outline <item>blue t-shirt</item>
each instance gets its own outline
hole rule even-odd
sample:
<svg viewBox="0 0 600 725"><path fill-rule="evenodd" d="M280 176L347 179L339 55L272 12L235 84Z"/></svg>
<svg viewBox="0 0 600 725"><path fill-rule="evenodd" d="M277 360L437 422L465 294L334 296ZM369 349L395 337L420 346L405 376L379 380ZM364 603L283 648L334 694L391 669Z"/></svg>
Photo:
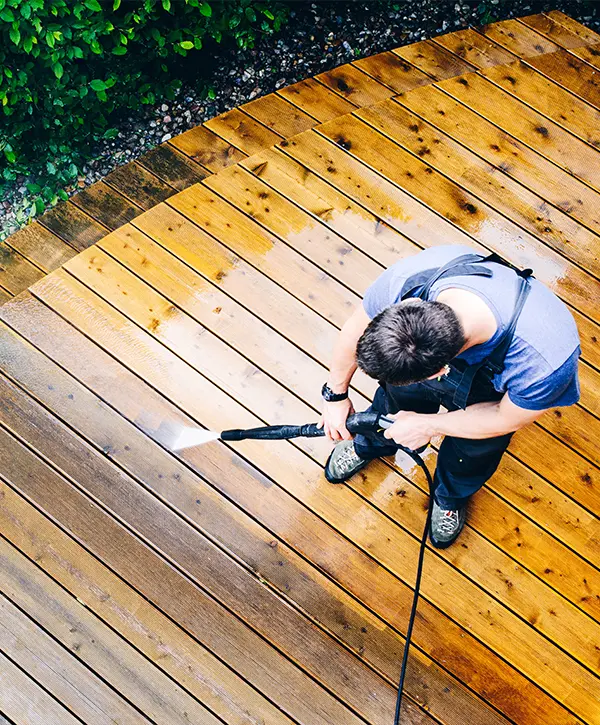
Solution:
<svg viewBox="0 0 600 725"><path fill-rule="evenodd" d="M578 360L580 355L580 341L575 321L564 303L543 284L535 279L530 279L531 290L519 318L511 345L505 359L505 369L493 379L494 388L500 392L506 392L513 403L522 408L533 410L572 405L579 400ZM492 277L470 275L449 277L436 281L428 297L433 302L443 289L460 288L476 294L487 304L496 318L497 332L485 343L471 347L459 356L470 364L478 362L488 356L510 322L516 299L518 279L513 270L500 264L486 262L485 266L493 272ZM387 307L400 302L403 285L407 278L420 271L439 267L458 256L477 251L465 246L449 245L429 248L415 255L401 260L386 270L366 291L363 302L368 317L373 318Z"/></svg>

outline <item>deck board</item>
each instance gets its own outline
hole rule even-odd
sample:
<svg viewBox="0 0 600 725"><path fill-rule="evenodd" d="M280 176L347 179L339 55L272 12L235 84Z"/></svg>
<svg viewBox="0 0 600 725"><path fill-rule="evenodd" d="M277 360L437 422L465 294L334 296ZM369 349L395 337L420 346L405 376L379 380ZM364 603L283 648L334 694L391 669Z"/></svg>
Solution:
<svg viewBox="0 0 600 725"><path fill-rule="evenodd" d="M1 667L31 699L31 722L46 707L45 722L183 722L292 725L384 725L391 720L427 489L422 472L400 459L375 462L341 487L325 484L321 470L330 448L322 438L275 444L253 441L170 452L161 421L217 429L316 419L320 406L319 391L339 329L374 278L394 261L435 244L460 243L499 253L534 272L570 306L582 334L581 400L518 432L495 475L474 499L460 545L441 552L428 547L404 713L409 725L599 725L600 553L600 417L598 152L595 35L558 12L447 35L356 62L235 109L177 137L65 203L5 246L24 270L38 270L0 309L0 512L3 597L0 601L0 643L8 655ZM376 384L358 373L351 393L357 409L365 408ZM0 706L16 724L25 701L20 694ZM435 445L425 459L434 465Z"/></svg>

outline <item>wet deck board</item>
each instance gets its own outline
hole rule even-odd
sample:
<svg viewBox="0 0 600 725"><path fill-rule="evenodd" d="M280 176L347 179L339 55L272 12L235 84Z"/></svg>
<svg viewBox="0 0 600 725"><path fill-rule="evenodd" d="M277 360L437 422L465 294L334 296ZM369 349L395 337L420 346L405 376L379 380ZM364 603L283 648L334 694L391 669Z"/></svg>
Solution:
<svg viewBox="0 0 600 725"><path fill-rule="evenodd" d="M235 111L172 140L167 150L116 173L44 227L20 236L10 250L39 273L20 296L0 307L0 524L2 529L1 672L31 698L31 721L46 706L46 722L162 722L385 725L391 720L427 487L421 472L390 460L376 462L341 487L325 483L321 469L330 448L321 438L269 444L254 441L169 452L160 422L217 429L311 420L319 415L319 391L338 331L374 277L397 259L436 244L465 243L529 267L569 305L582 333L581 401L517 433L497 473L474 499L460 544L445 551L428 550L408 679L405 722L414 725L538 725L598 725L600 612L600 461L599 236L598 151L584 127L595 120L588 59L576 54L579 40L592 49L598 38L557 13L440 38L382 56L381 63L361 61ZM357 374L352 395L357 410L367 406L375 382ZM78 253L60 248L60 217L79 233ZM38 237L64 266L49 274L33 244ZM21 695L0 702L0 709L19 725ZM551 77L551 58L570 69L569 88ZM550 55L534 58L536 42Z"/></svg>

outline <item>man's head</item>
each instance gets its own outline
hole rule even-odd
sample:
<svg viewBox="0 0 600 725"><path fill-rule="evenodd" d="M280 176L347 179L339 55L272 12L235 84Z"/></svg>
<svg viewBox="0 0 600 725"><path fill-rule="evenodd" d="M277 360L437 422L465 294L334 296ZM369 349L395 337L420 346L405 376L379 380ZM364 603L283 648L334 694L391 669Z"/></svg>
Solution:
<svg viewBox="0 0 600 725"><path fill-rule="evenodd" d="M465 344L465 336L458 318L452 308L443 303L410 299L385 309L371 321L359 340L357 347L357 364L370 377L396 385L402 385L422 381L439 373L445 365L457 355Z"/></svg>

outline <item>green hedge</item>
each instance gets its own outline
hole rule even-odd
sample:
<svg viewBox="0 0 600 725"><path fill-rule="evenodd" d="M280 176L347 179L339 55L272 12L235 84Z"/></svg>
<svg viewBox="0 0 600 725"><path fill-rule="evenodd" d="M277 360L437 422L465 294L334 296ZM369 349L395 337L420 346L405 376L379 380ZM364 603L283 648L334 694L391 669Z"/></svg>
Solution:
<svg viewBox="0 0 600 725"><path fill-rule="evenodd" d="M94 142L115 137L114 119L120 114L163 98L172 99L186 67L195 62L201 73L203 61L218 43L227 41L243 48L252 46L258 34L276 32L287 15L285 9L276 2L180 0L0 0L0 187L15 180L17 173L33 174L39 183L29 184L32 204L21 216L33 216L66 195L64 188L75 180L80 167Z"/></svg>

